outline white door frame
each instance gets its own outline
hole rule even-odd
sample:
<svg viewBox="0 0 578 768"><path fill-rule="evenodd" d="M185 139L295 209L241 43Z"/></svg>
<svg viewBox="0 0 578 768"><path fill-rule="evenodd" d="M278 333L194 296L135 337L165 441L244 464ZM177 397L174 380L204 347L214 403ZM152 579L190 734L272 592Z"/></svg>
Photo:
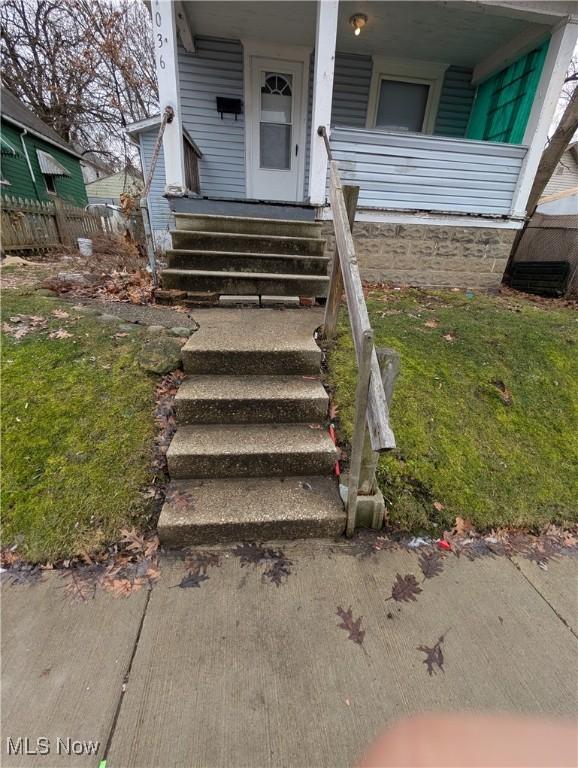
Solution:
<svg viewBox="0 0 578 768"><path fill-rule="evenodd" d="M295 125L295 135L293 140L302 150L299 154L298 163L297 187L299 196L297 203L304 200L305 163L307 148L307 135L308 101L310 59L312 49L306 46L280 45L259 40L249 40L242 40L244 56L245 165L246 183L246 198L253 198L253 182L252 171L254 167L254 148L252 139L256 100L258 96L253 90L251 61L253 57L261 57L274 60L291 61L302 63L303 71L301 101L301 118L300 125Z"/></svg>

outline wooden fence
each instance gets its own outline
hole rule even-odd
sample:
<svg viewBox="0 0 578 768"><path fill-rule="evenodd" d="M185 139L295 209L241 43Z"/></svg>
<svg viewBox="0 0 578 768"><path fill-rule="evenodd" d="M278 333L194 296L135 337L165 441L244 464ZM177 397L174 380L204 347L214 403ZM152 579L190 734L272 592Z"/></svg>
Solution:
<svg viewBox="0 0 578 768"><path fill-rule="evenodd" d="M31 250L40 250L58 247L59 245L74 246L78 237L86 237L108 231L107 223L99 215L71 205L60 200L41 202L6 196L0 201L1 219L0 243L3 253Z"/></svg>

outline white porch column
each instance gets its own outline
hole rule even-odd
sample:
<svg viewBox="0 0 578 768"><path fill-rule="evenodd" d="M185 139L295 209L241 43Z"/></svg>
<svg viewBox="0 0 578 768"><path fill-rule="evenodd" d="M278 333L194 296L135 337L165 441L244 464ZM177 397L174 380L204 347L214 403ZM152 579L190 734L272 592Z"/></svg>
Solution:
<svg viewBox="0 0 578 768"><path fill-rule="evenodd" d="M570 17L555 28L551 38L539 83L522 143L529 147L521 169L512 204L513 215L525 215L528 199L540 159L547 140L548 134L562 89L566 72L570 63L578 37L578 17Z"/></svg>
<svg viewBox="0 0 578 768"><path fill-rule="evenodd" d="M318 0L315 53L310 155L309 186L309 197L312 205L324 205L326 196L326 183L328 160L323 138L317 134L318 126L325 126L329 134L331 117L337 25L339 0Z"/></svg>
<svg viewBox="0 0 578 768"><path fill-rule="evenodd" d="M159 93L159 103L161 116L166 106L171 106L174 111L174 117L171 123L166 125L163 138L163 146L166 182L165 192L181 196L186 190L185 180L182 123L180 107L179 78L177 56L177 29L173 3L169 0L153 0L151 6L155 59Z"/></svg>

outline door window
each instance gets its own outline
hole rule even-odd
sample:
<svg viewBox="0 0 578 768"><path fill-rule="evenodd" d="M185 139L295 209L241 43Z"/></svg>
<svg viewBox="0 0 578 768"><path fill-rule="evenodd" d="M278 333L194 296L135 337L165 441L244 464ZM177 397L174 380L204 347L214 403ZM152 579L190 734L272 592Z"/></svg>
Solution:
<svg viewBox="0 0 578 768"><path fill-rule="evenodd" d="M262 77L260 115L260 167L266 169L289 170L291 166L292 124L292 75L279 73L263 72Z"/></svg>

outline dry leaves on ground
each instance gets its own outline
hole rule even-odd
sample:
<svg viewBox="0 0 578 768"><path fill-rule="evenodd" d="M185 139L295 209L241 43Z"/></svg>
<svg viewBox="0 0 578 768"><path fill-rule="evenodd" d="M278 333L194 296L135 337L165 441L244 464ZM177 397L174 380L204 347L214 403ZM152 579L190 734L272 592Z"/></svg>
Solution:
<svg viewBox="0 0 578 768"><path fill-rule="evenodd" d="M9 322L2 323L2 331L17 340L21 339L30 332L46 328L47 324L47 320L43 316L25 315L17 315L9 317Z"/></svg>
<svg viewBox="0 0 578 768"><path fill-rule="evenodd" d="M341 620L341 622L338 627L348 632L348 639L362 646L366 631L361 629L361 624L363 617L361 616L354 620L351 606L345 611L341 606L337 606L337 614Z"/></svg>

